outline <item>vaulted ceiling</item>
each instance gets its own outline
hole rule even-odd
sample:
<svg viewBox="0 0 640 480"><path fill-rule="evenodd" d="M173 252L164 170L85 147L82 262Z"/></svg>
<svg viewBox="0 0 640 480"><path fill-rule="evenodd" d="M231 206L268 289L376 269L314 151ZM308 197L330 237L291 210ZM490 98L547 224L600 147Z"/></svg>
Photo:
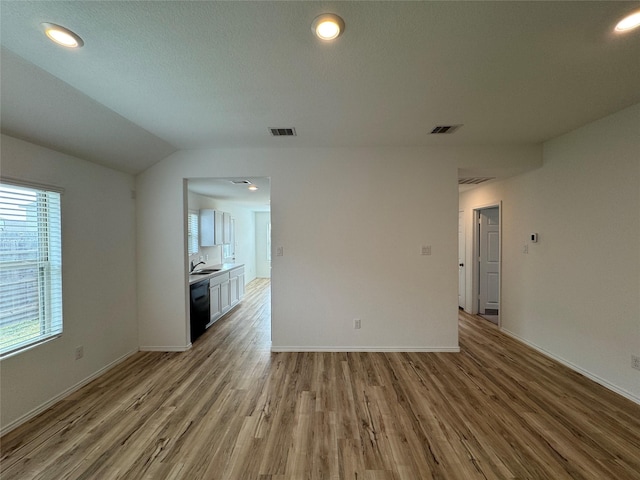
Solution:
<svg viewBox="0 0 640 480"><path fill-rule="evenodd" d="M639 3L607 1L527 2L361 2L68 1L2 1L0 5L0 38L2 45L1 124L2 132L132 173L140 172L178 149L221 147L303 147L326 146L523 145L540 143L640 101L640 30L623 35L613 33L614 24L623 16L640 7ZM312 19L324 12L338 13L346 23L345 33L332 43L321 42L311 34ZM41 32L40 22L58 23L80 34L86 45L73 51L53 44ZM439 124L464 124L455 134L434 136L428 133ZM271 137L268 127L295 127L296 137Z"/></svg>

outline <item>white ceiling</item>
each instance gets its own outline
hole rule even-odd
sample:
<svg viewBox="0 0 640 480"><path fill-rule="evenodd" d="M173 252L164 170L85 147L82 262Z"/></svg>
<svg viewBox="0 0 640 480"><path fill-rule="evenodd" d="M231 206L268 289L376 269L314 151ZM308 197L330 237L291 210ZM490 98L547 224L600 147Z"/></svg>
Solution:
<svg viewBox="0 0 640 480"><path fill-rule="evenodd" d="M592 1L534 2L361 2L67 1L0 1L0 38L2 45L2 132L132 173L138 173L178 149L221 147L489 145L519 145L540 143L640 101L640 31L616 36L612 28L623 15L640 7L638 2ZM346 31L335 43L323 43L311 35L310 25L315 16L328 11L341 15L346 23ZM77 32L86 42L80 50L67 50L50 43L40 31L40 22L59 23ZM432 126L451 123L465 125L453 135L429 136ZM298 137L272 138L267 127L296 127Z"/></svg>
<svg viewBox="0 0 640 480"><path fill-rule="evenodd" d="M240 205L253 211L258 211L265 212L270 211L270 179L263 177L240 177L236 178L197 178L188 180L188 190L195 193ZM248 184L243 184L233 183L244 180L259 188L255 191L248 190Z"/></svg>

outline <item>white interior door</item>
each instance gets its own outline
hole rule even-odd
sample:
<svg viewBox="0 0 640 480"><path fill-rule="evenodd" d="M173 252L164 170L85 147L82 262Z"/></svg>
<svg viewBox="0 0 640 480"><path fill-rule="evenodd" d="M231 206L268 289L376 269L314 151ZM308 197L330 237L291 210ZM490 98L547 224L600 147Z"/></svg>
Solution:
<svg viewBox="0 0 640 480"><path fill-rule="evenodd" d="M499 294L500 254L499 221L499 208L495 207L486 209L480 210L479 221L479 293L479 314L486 314L488 309L492 313L497 313L499 309Z"/></svg>
<svg viewBox="0 0 640 480"><path fill-rule="evenodd" d="M459 273L459 307L464 309L466 306L466 276L465 259L466 253L465 248L466 244L464 222L464 211L459 211L458 238L458 251Z"/></svg>

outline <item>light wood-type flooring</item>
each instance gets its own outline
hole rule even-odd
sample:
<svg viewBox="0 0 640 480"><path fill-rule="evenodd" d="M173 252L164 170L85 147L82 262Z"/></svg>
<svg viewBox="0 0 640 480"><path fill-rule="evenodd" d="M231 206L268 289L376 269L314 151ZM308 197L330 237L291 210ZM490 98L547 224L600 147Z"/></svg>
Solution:
<svg viewBox="0 0 640 480"><path fill-rule="evenodd" d="M250 284L243 303L204 334L187 353L140 352L2 439L1 479L207 479L270 480L299 479L417 480L428 479L640 479L640 407L509 338L488 322L460 313L460 353L270 353L269 281L259 280Z"/></svg>

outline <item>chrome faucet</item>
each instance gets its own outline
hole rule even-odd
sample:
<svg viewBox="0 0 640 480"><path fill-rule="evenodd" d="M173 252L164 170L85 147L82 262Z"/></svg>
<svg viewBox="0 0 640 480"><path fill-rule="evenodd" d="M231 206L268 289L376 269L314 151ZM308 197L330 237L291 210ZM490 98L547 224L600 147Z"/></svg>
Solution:
<svg viewBox="0 0 640 480"><path fill-rule="evenodd" d="M190 263L190 268L189 273L192 273L197 266L201 264L205 264L205 262L203 261L201 261L194 265L193 259Z"/></svg>

